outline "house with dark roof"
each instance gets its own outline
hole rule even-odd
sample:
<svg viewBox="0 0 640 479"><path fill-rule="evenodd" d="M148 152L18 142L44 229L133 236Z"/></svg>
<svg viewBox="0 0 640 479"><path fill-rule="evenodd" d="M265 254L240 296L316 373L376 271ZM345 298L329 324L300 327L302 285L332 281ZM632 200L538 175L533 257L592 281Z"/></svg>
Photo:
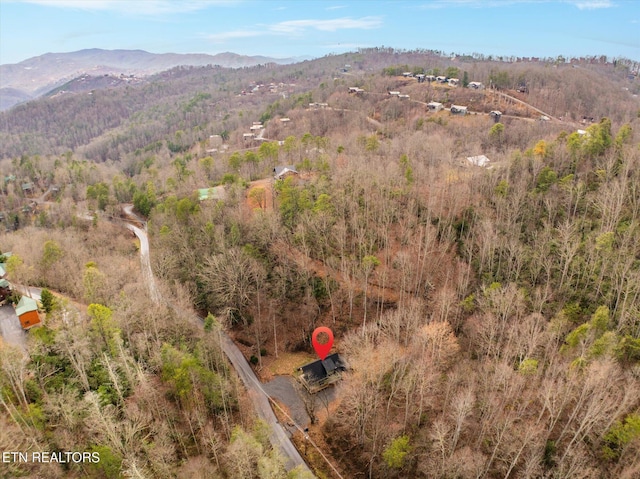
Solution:
<svg viewBox="0 0 640 479"><path fill-rule="evenodd" d="M333 384L341 379L343 373L347 368L345 363L338 353L329 355L323 360L317 360L298 368L298 379L310 393L315 393Z"/></svg>
<svg viewBox="0 0 640 479"><path fill-rule="evenodd" d="M285 166L276 166L273 170L274 175L274 179L278 180L280 179L284 179L290 176L298 175L299 174L295 168L295 167L291 165Z"/></svg>

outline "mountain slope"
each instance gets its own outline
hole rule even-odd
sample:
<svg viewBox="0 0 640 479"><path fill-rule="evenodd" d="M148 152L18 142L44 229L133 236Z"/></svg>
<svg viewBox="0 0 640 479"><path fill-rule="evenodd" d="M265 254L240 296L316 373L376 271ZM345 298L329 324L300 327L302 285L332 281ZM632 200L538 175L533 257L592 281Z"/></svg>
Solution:
<svg viewBox="0 0 640 479"><path fill-rule="evenodd" d="M49 53L28 59L20 63L0 65L0 103L2 110L9 108L27 98L36 98L47 92L84 73L95 75L119 74L145 76L182 65L193 66L218 65L231 68L245 67L268 63L291 63L293 59L277 59L261 56L244 56L228 52L215 55L199 54L155 54L140 50L115 50L88 49L69 53ZM4 89L13 89L10 95L6 95Z"/></svg>

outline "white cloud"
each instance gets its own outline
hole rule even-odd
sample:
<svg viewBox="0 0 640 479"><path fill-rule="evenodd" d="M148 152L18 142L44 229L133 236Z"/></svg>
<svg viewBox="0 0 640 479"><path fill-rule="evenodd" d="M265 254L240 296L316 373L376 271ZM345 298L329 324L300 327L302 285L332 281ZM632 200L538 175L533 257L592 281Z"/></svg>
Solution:
<svg viewBox="0 0 640 479"><path fill-rule="evenodd" d="M337 5L335 6L330 6L325 8L325 10L330 11L336 10L343 9L347 7L346 5Z"/></svg>
<svg viewBox="0 0 640 479"><path fill-rule="evenodd" d="M161 15L179 13L191 12L204 9L211 6L215 6L232 5L238 3L237 0L183 0L179 1L163 0L129 1L127 0L22 0L23 3L28 3L59 8L67 8L91 11L111 11L120 13L140 15Z"/></svg>
<svg viewBox="0 0 640 479"><path fill-rule="evenodd" d="M380 27L382 23L381 17L368 16L357 19L353 19L348 17L325 20L312 19L304 20L294 20L282 22L269 26L269 30L276 33L293 34L298 34L308 29L314 29L319 31L334 32L338 30L351 29L372 29Z"/></svg>
<svg viewBox="0 0 640 479"><path fill-rule="evenodd" d="M578 9L583 10L592 10L606 8L610 8L615 5L609 0L569 0L569 3L575 5Z"/></svg>
<svg viewBox="0 0 640 479"><path fill-rule="evenodd" d="M521 4L535 4L556 3L561 2L571 4L582 10L590 10L615 7L615 5L612 0L520 0L433 0L422 4L418 8L425 9L437 9L463 7L476 8L492 8L509 6Z"/></svg>

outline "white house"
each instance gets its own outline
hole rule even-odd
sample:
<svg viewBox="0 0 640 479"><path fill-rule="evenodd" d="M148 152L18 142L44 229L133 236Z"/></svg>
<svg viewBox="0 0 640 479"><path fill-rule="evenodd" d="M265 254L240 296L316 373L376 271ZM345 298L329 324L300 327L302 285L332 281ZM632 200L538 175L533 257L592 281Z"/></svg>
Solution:
<svg viewBox="0 0 640 479"><path fill-rule="evenodd" d="M452 114L457 115L465 115L468 113L468 109L466 106L454 105L452 103L450 110Z"/></svg>
<svg viewBox="0 0 640 479"><path fill-rule="evenodd" d="M484 167L488 167L490 160L484 155L478 155L476 156L468 157L466 158L468 162L475 166Z"/></svg>
<svg viewBox="0 0 640 479"><path fill-rule="evenodd" d="M438 102L433 101L429 103L428 102L427 106L430 111L438 112L439 111L443 109L443 104Z"/></svg>

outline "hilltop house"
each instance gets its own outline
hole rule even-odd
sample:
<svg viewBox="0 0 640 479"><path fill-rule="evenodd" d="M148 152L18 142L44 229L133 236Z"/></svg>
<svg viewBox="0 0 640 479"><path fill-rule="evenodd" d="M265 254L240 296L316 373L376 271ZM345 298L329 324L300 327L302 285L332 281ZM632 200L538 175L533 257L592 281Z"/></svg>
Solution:
<svg viewBox="0 0 640 479"><path fill-rule="evenodd" d="M18 317L22 326L25 330L41 323L38 311L38 306L36 300L26 296L22 296L21 300L18 303L15 308Z"/></svg>

